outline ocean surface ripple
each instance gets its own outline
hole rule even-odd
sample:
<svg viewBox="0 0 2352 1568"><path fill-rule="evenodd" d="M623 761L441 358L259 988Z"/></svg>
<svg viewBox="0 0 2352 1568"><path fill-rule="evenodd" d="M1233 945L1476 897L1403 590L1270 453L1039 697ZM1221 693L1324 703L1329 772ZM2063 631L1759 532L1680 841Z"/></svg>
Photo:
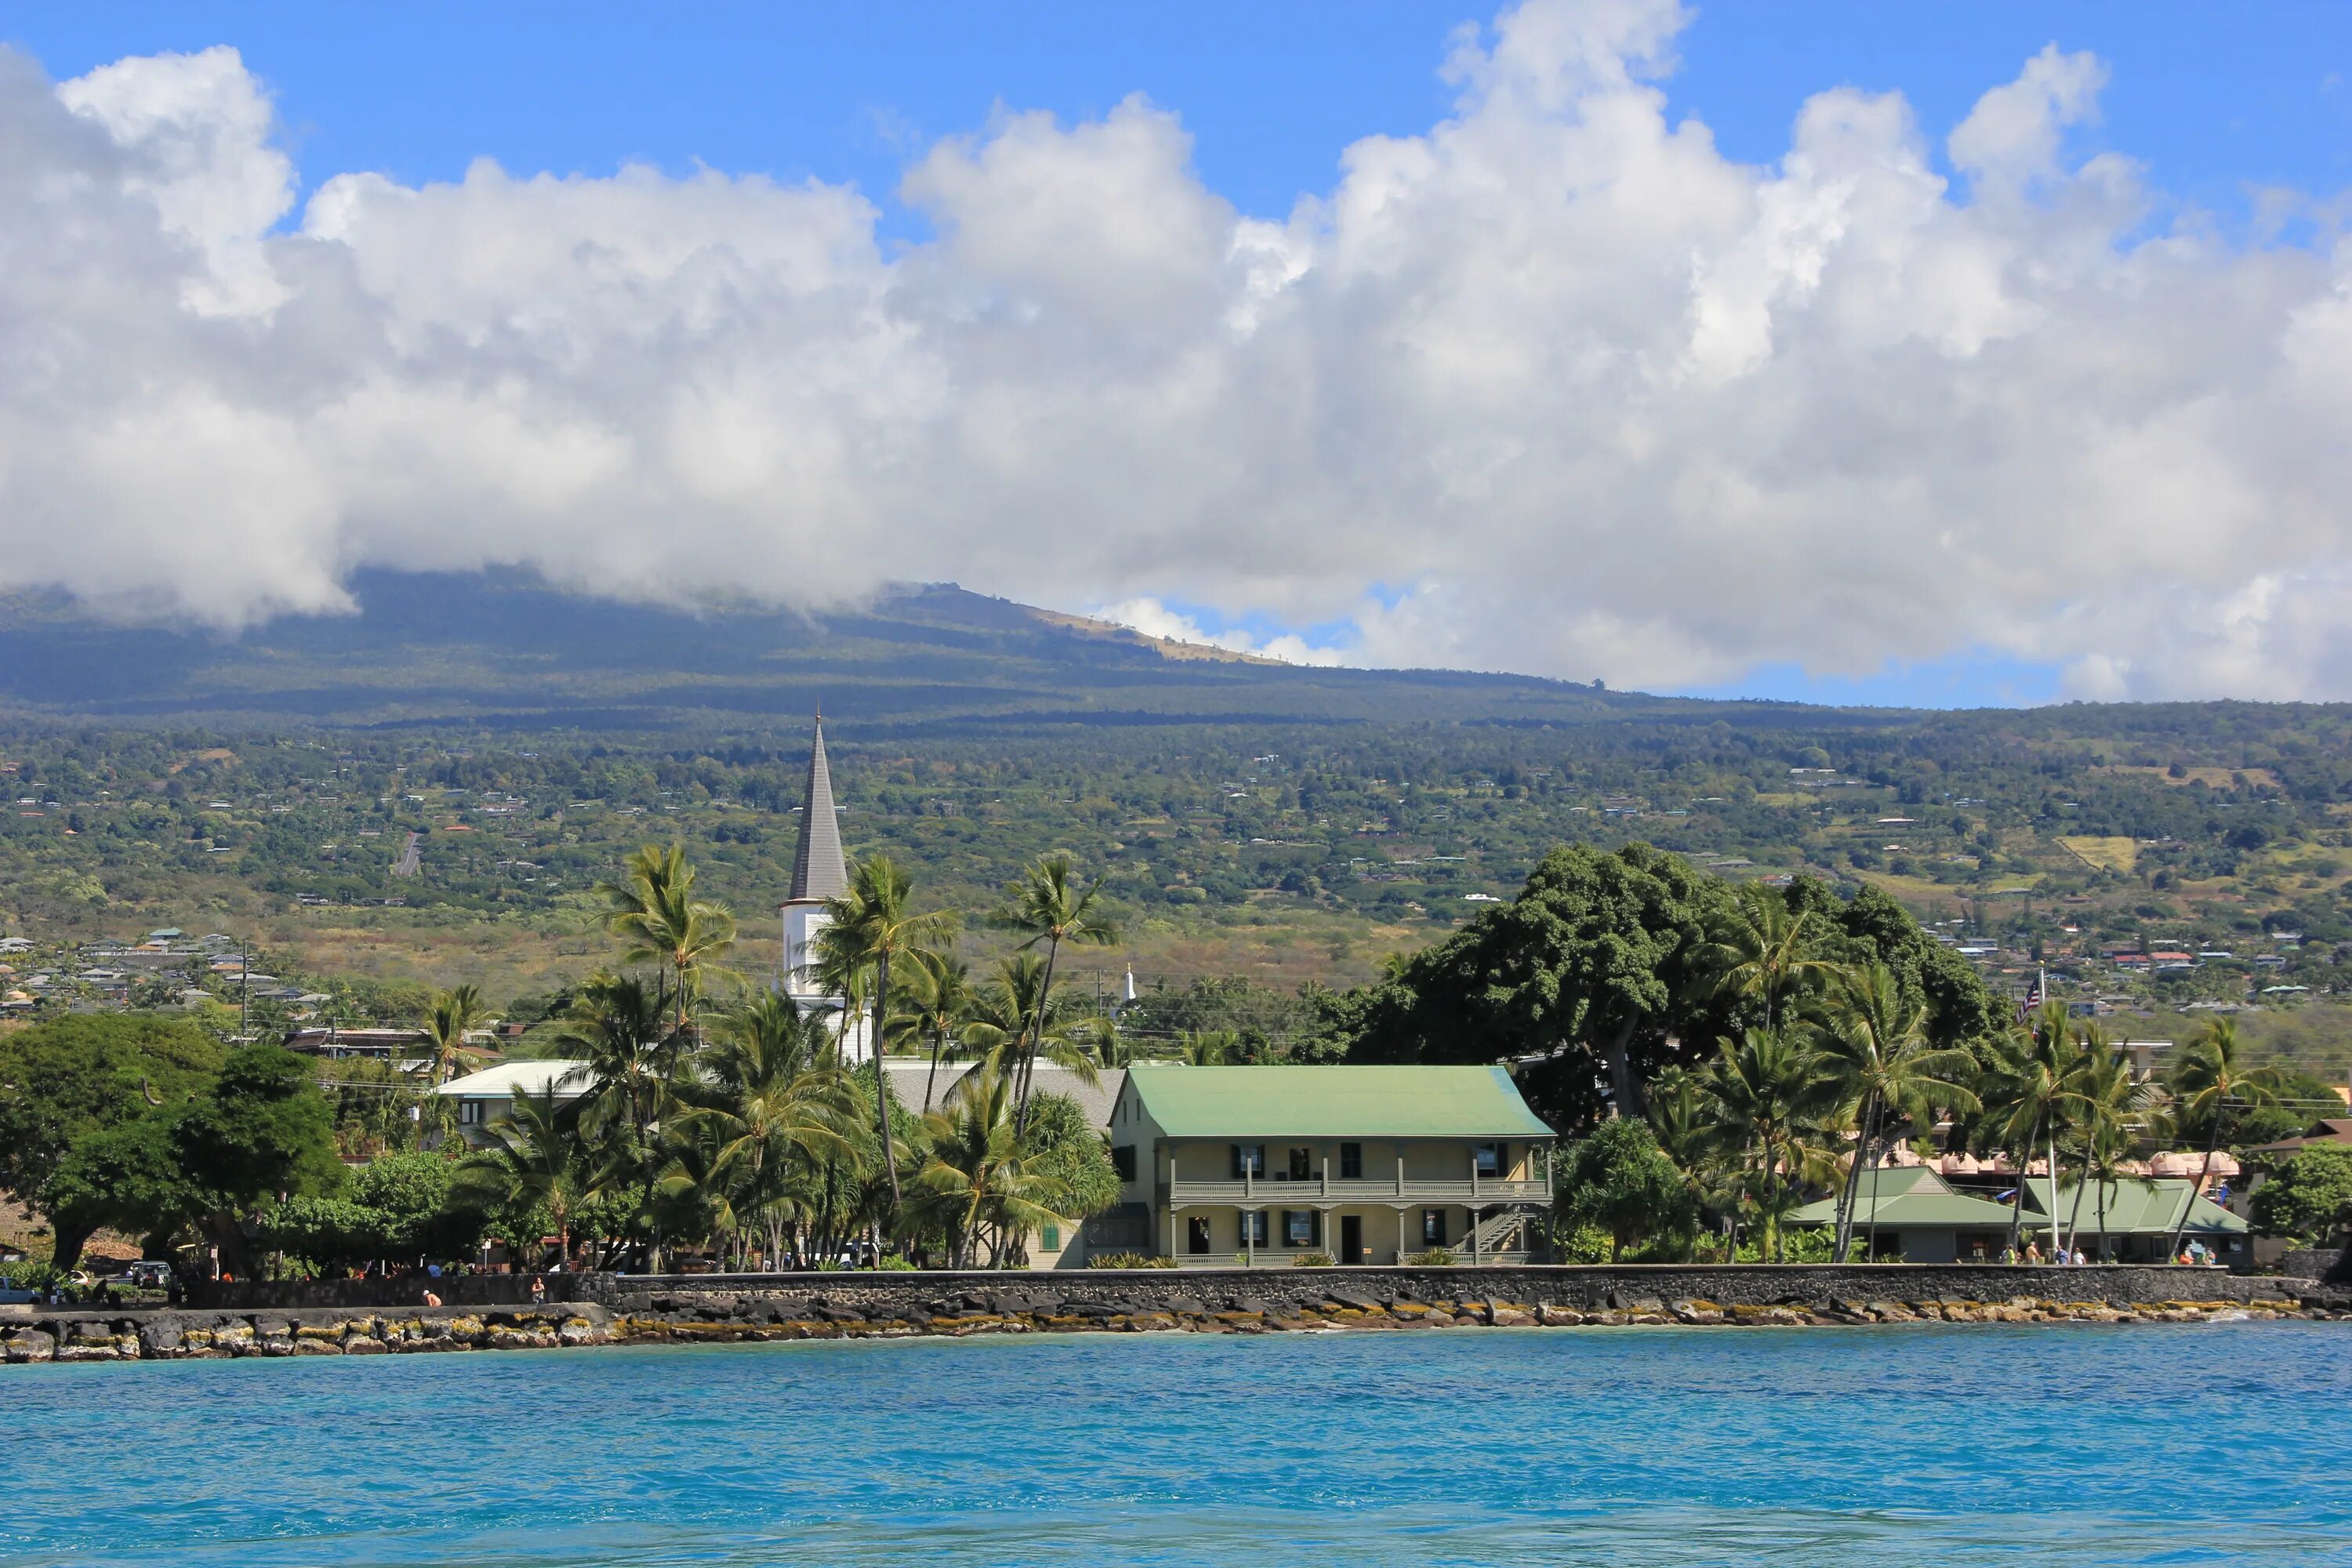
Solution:
<svg viewBox="0 0 2352 1568"><path fill-rule="evenodd" d="M1114 1335L8 1368L0 1376L0 1564L310 1565L904 1563L1148 1565L1232 1563L1371 1564L2293 1563L2352 1561L2352 1332L2341 1324L1520 1331L1205 1337Z"/></svg>

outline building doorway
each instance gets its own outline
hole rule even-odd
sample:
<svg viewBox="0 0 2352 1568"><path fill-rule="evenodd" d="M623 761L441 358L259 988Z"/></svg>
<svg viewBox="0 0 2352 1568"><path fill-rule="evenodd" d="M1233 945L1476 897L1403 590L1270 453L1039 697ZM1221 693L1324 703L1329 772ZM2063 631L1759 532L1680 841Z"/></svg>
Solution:
<svg viewBox="0 0 2352 1568"><path fill-rule="evenodd" d="M1363 1243L1361 1216L1354 1215L1342 1215L1339 1219L1339 1263L1349 1266L1360 1265L1367 1261Z"/></svg>
<svg viewBox="0 0 2352 1568"><path fill-rule="evenodd" d="M1187 1250L1190 1255L1205 1256L1211 1252L1210 1219L1205 1215L1192 1215L1187 1219Z"/></svg>

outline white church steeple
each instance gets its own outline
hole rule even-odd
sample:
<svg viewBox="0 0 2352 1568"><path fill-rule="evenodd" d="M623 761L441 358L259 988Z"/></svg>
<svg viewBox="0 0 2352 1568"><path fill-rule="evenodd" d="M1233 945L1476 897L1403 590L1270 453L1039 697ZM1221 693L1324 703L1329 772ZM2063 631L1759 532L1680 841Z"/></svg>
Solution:
<svg viewBox="0 0 2352 1568"><path fill-rule="evenodd" d="M783 944L782 988L798 1005L838 1010L843 999L827 993L813 975L817 935L829 922L824 902L848 891L848 879L831 784L820 710L817 715L797 845L786 900L781 906ZM863 1059L866 1032L861 1021L844 1031L842 1054L845 1063Z"/></svg>

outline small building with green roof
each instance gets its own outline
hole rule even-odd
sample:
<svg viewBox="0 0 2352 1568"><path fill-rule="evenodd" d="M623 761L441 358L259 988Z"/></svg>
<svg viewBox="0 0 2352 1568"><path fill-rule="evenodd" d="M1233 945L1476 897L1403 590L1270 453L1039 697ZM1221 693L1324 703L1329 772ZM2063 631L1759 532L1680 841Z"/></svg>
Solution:
<svg viewBox="0 0 2352 1568"><path fill-rule="evenodd" d="M1207 1067L1139 1063L1129 1069L1114 1103L1108 1131L1126 1211L1139 1219L1149 1249L1192 1267L1289 1266L1302 1256L1325 1255L1340 1265L1390 1264L1440 1251L1469 1262L1528 1262L1538 1246L1550 1200L1551 1130L1530 1110L1505 1068L1475 1066L1326 1066Z"/></svg>
<svg viewBox="0 0 2352 1568"><path fill-rule="evenodd" d="M2215 1261L2245 1268L2251 1262L2249 1222L2195 1192L2193 1179L2183 1177L2131 1178L2084 1185L2062 1176L2055 1192L2054 1213L2048 1179L2027 1178L2027 1230L2039 1234L2047 1245L2053 1235L2102 1261L2164 1263L2173 1257L2172 1237L2180 1236L2183 1249L2199 1243Z"/></svg>
<svg viewBox="0 0 2352 1568"><path fill-rule="evenodd" d="M2009 1206L1955 1192L1937 1173L1921 1165L1863 1171L1854 1207L1855 1257L1917 1263L1997 1260L2009 1243L2012 1218ZM1798 1226L1828 1226L1836 1224L1838 1199L1835 1194L1798 1209L1786 1223Z"/></svg>

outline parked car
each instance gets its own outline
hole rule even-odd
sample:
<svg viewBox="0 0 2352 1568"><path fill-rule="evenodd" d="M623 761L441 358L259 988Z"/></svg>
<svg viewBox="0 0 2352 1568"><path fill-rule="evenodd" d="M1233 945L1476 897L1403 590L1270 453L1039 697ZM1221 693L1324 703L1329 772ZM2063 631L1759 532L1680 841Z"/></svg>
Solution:
<svg viewBox="0 0 2352 1568"><path fill-rule="evenodd" d="M0 1274L0 1305L21 1304L29 1304L37 1302L41 1299L39 1292L18 1284L15 1278Z"/></svg>
<svg viewBox="0 0 2352 1568"><path fill-rule="evenodd" d="M123 1282L135 1289L167 1289L173 1281L173 1268L167 1261L151 1259L142 1259L131 1264L122 1277Z"/></svg>

